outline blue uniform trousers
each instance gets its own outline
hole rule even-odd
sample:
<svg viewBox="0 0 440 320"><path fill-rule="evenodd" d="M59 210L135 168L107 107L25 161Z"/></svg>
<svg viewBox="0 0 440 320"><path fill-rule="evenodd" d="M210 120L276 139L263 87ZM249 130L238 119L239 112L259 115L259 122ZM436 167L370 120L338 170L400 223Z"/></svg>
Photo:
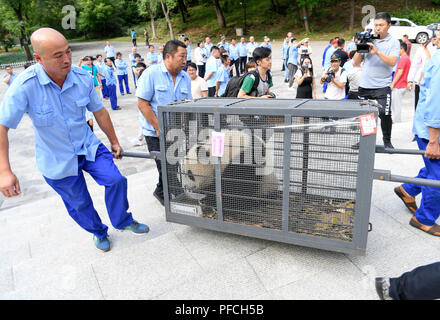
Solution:
<svg viewBox="0 0 440 320"><path fill-rule="evenodd" d="M128 75L126 74L124 75L119 75L117 76L118 78L120 93L123 94L124 94L124 89L123 84L125 84L125 87L126 93L130 93L130 91L128 81Z"/></svg>
<svg viewBox="0 0 440 320"><path fill-rule="evenodd" d="M422 195L421 204L415 214L416 217L419 222L425 225L432 226L440 215L440 188L410 184L405 183L402 186L405 191L411 196L416 197L421 191ZM433 159L429 159L423 156L425 167L420 170L416 178L430 179L435 180L440 180L440 160ZM415 136L420 150L425 150L429 141Z"/></svg>
<svg viewBox="0 0 440 320"><path fill-rule="evenodd" d="M137 89L136 76L133 70L132 71L133 79L135 87L135 89Z"/></svg>
<svg viewBox="0 0 440 320"><path fill-rule="evenodd" d="M107 85L107 92L110 99L111 107L113 110L117 108L118 107L117 102L116 85Z"/></svg>
<svg viewBox="0 0 440 320"><path fill-rule="evenodd" d="M419 267L409 272L403 274L397 278L390 278L390 288L389 292L391 297L396 300L425 300L440 299L440 262L435 263Z"/></svg>
<svg viewBox="0 0 440 320"><path fill-rule="evenodd" d="M45 177L46 182L60 195L70 216L84 229L101 239L106 237L108 228L101 220L93 205L83 174L83 170L89 173L99 185L105 186L105 201L110 220L115 229L122 229L134 222L131 213L127 212L129 206L127 198L127 180L119 171L113 161L113 156L103 144L99 144L94 162L86 160L84 155L78 156L78 176L71 176L57 180L50 179Z"/></svg>
<svg viewBox="0 0 440 320"><path fill-rule="evenodd" d="M102 92L103 98L107 98L109 97L108 90L106 83L106 79L105 78L101 78L102 88Z"/></svg>

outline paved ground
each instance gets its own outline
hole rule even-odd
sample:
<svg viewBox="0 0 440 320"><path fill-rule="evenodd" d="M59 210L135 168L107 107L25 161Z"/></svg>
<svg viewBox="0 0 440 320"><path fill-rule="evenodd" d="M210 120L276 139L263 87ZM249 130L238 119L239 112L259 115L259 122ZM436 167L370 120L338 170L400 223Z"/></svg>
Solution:
<svg viewBox="0 0 440 320"><path fill-rule="evenodd" d="M45 183L35 165L35 152L31 122L26 116L17 129L10 131L10 158L13 169L20 180L23 194L13 199L0 198L0 299L377 299L372 280L378 275L396 276L417 266L437 261L440 255L439 240L409 226L410 215L393 192L394 183L374 181L370 221L373 225L373 231L369 233L366 256L355 256L221 233L167 222L164 211L152 195L157 177L155 166L151 160L125 158L116 164L128 179L130 208L136 219L151 226L149 235L141 236L117 232L110 227L111 251L103 254L94 248L91 235L79 228L68 215L60 199ZM138 114L135 95L119 97L122 111L113 112L105 100L104 105L109 110L122 146L128 151L143 151L145 146L134 147L131 142L138 134ZM421 156L376 155L375 168L390 169L395 174L415 176L422 164ZM393 126L393 145L400 148L416 148L411 135L413 108L413 93L405 95L403 110L403 122ZM275 86L273 91L280 97L295 98L295 89L288 89L282 80L281 72L280 43L274 43L273 73ZM88 177L90 192L103 221L110 226L103 200L104 190ZM103 53L104 43L81 43L72 45L75 63L82 55ZM312 43L316 74L322 74L319 66L325 42ZM117 50L127 56L130 50L130 43L113 43ZM102 132L97 127L96 135L108 144ZM7 86L0 84L0 101ZM140 47L140 53L146 55L146 47ZM323 98L319 85L318 98ZM381 144L381 132L376 140Z"/></svg>

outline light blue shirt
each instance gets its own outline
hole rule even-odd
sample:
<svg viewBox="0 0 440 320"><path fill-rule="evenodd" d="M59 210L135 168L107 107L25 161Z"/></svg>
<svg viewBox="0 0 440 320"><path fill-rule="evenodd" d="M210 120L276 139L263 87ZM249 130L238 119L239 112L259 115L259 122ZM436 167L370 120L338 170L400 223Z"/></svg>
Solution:
<svg viewBox="0 0 440 320"><path fill-rule="evenodd" d="M229 56L231 60L238 60L239 56L238 57L239 52L237 44L235 45L230 45L229 48Z"/></svg>
<svg viewBox="0 0 440 320"><path fill-rule="evenodd" d="M290 64L297 65L298 61L298 49L297 45L293 45L289 47L289 56L287 60L287 64L292 63Z"/></svg>
<svg viewBox="0 0 440 320"><path fill-rule="evenodd" d="M115 76L114 74L114 70L113 66L111 66L105 65L105 66L103 69L103 73L105 77L106 81L106 86L117 85L117 81Z"/></svg>
<svg viewBox="0 0 440 320"><path fill-rule="evenodd" d="M116 73L118 75L126 75L128 74L127 69L128 65L125 59L115 59Z"/></svg>
<svg viewBox="0 0 440 320"><path fill-rule="evenodd" d="M106 52L106 57L110 58L115 56L115 54L114 47L110 45L111 46L107 46L104 48L105 54Z"/></svg>
<svg viewBox="0 0 440 320"><path fill-rule="evenodd" d="M247 44L245 43L241 43L241 42L237 44L237 45L239 52L240 57L247 57Z"/></svg>
<svg viewBox="0 0 440 320"><path fill-rule="evenodd" d="M360 84L360 87L370 89L382 88L389 87L392 82L392 71L394 66L390 66L386 64L380 59L378 55L368 54L363 54L364 59L362 76ZM388 56L392 56L399 57L400 49L400 42L389 34L386 38L382 40L374 39L373 43L379 51Z"/></svg>
<svg viewBox="0 0 440 320"><path fill-rule="evenodd" d="M270 43L267 44L267 46L264 42L259 46L261 47L265 47L270 49L271 51L272 49L272 47Z"/></svg>
<svg viewBox="0 0 440 320"><path fill-rule="evenodd" d="M36 152L36 164L43 176L52 179L60 179L70 176L78 176L78 156L83 154L88 161L95 161L96 150L101 143L88 126L85 119L86 110L93 112L99 111L103 107L102 103L95 90L93 81L88 72L74 65L68 74L62 88L61 88L50 79L40 64L35 64L21 73L7 91L0 106L0 124L12 129L16 129L24 114L28 114L33 123Z"/></svg>
<svg viewBox="0 0 440 320"><path fill-rule="evenodd" d="M225 41L225 43L219 42L217 45L218 48L223 47L228 53L229 55L229 43Z"/></svg>
<svg viewBox="0 0 440 320"><path fill-rule="evenodd" d="M187 61L191 61L191 48L190 43L186 46L187 54Z"/></svg>
<svg viewBox="0 0 440 320"><path fill-rule="evenodd" d="M252 42L254 43L249 42L248 44L247 42L247 48L248 56L250 57L254 56L252 54L254 50L258 47L258 43L256 42Z"/></svg>
<svg viewBox="0 0 440 320"><path fill-rule="evenodd" d="M163 62L163 56L160 52L158 55L157 53L157 63L159 64Z"/></svg>
<svg viewBox="0 0 440 320"><path fill-rule="evenodd" d="M104 75L104 70L106 67L106 65L104 61L100 62L97 61L95 65L97 68L99 72L100 73ZM106 77L100 76L101 78L101 79Z"/></svg>
<svg viewBox="0 0 440 320"><path fill-rule="evenodd" d="M282 47L282 58L284 59L286 58L289 47L289 44L285 41L284 40Z"/></svg>
<svg viewBox="0 0 440 320"><path fill-rule="evenodd" d="M149 52L147 54L147 64L149 65L153 65L158 63L158 56L154 51L153 53Z"/></svg>
<svg viewBox="0 0 440 320"><path fill-rule="evenodd" d="M12 73L14 74L12 74L10 79L7 85L10 86L11 86L13 82L18 76L18 74L14 72ZM6 74L3 76L3 80L7 80L6 79L9 75L10 74Z"/></svg>
<svg viewBox="0 0 440 320"><path fill-rule="evenodd" d="M211 41L208 45L205 41L205 46L207 58L209 58L211 53L211 48L213 47L213 43Z"/></svg>
<svg viewBox="0 0 440 320"><path fill-rule="evenodd" d="M207 80L207 84L208 88L211 87L215 87L216 85L216 81L218 69L219 68L218 61L219 60L212 56L209 58L208 59L206 65L206 69L205 76L208 75L212 72L213 72L212 77Z"/></svg>
<svg viewBox="0 0 440 320"><path fill-rule="evenodd" d="M224 94L225 91L229 80L230 79L229 72L226 66L222 64L219 68L218 72L217 73L217 82L220 82L220 85L218 90L218 94L217 94L219 97Z"/></svg>
<svg viewBox="0 0 440 320"><path fill-rule="evenodd" d="M431 58L431 59L427 61L423 71L423 78L420 87L420 97L414 117L413 126L413 133L420 138L429 140L429 134L428 127L436 128L440 128L440 109L438 105L440 100L440 51L437 51Z"/></svg>
<svg viewBox="0 0 440 320"><path fill-rule="evenodd" d="M149 101L150 105L156 116L158 116L157 107L161 105L166 105L175 101L180 101L186 99L192 99L191 88L191 80L187 73L183 71L179 72L174 83L171 75L164 64L160 64L151 66L144 71L138 81L138 86L136 92L136 97ZM139 119L142 129L143 135L156 137L156 130L144 117L139 110Z"/></svg>
<svg viewBox="0 0 440 320"><path fill-rule="evenodd" d="M135 70L136 68L136 62L135 55L134 53L130 53L129 55L129 59L131 64L132 69Z"/></svg>
<svg viewBox="0 0 440 320"><path fill-rule="evenodd" d="M325 57L323 69L325 70L329 70L327 69L330 68L331 62L331 57L336 50L337 49L332 46L330 46L330 47L327 51Z"/></svg>

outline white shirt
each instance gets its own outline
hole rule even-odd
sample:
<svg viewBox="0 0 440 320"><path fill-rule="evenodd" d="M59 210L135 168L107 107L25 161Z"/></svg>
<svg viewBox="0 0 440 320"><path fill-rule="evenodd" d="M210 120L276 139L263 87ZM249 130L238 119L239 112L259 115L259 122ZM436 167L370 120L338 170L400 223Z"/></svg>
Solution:
<svg viewBox="0 0 440 320"><path fill-rule="evenodd" d="M421 75L425 64L428 59L427 55L423 46L421 46L417 51L415 57L413 58L408 76L408 82L416 82L418 85L421 79Z"/></svg>
<svg viewBox="0 0 440 320"><path fill-rule="evenodd" d="M194 57L196 65L203 65L207 60L207 55L205 49L206 48L203 48L197 47L194 52ZM204 58L203 56L204 54Z"/></svg>
<svg viewBox="0 0 440 320"><path fill-rule="evenodd" d="M328 83L327 89L325 94L325 98L333 100L340 100L344 99L346 95L345 92L345 87L341 88L337 87L333 82ZM346 83L347 81L347 72L345 71L341 74L342 69L340 66L338 72L335 73L335 80L342 83Z"/></svg>
<svg viewBox="0 0 440 320"><path fill-rule="evenodd" d="M359 88L362 75L362 68L358 67L354 67L348 72L347 76L348 82L349 80L350 91L353 92L358 92L358 88Z"/></svg>
<svg viewBox="0 0 440 320"><path fill-rule="evenodd" d="M202 92L207 91L208 91L208 89L206 81L202 78L198 76L197 77L195 80L191 80L191 91L193 99L202 98Z"/></svg>

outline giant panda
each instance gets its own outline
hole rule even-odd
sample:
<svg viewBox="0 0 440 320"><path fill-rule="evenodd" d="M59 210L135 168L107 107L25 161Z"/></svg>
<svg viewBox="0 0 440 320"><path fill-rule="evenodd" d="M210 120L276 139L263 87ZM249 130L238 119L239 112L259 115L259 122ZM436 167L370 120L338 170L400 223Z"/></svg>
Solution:
<svg viewBox="0 0 440 320"><path fill-rule="evenodd" d="M279 180L269 162L264 165L257 166L253 155L255 146L260 145L263 151L267 152L265 142L259 137L250 135L250 131L227 130L223 130L225 143L224 150L224 155L221 159L222 199L235 199L234 201L222 201L223 209L228 209L228 202L230 207L239 200L241 207L251 208L259 205L259 202L248 198L272 198L279 195ZM189 149L183 162L182 186L189 196L194 195L199 195L199 199L202 205L208 206L216 209L215 168L214 159L211 155L211 141L208 139L204 141L196 144ZM231 195L240 196L235 198Z"/></svg>

